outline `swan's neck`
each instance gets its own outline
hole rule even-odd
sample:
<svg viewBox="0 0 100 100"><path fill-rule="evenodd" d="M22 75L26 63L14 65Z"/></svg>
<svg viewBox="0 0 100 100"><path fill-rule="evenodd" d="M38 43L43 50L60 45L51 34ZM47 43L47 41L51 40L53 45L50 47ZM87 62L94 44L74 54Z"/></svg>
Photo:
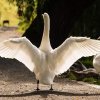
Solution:
<svg viewBox="0 0 100 100"><path fill-rule="evenodd" d="M51 50L51 48L49 36L50 24L50 20L48 15L44 15L44 28L43 35L40 47L40 49L45 50Z"/></svg>

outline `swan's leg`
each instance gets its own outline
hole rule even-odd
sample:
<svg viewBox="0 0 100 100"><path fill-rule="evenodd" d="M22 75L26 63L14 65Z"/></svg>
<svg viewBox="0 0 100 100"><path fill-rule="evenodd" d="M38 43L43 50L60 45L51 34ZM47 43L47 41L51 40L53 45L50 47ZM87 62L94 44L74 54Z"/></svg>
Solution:
<svg viewBox="0 0 100 100"><path fill-rule="evenodd" d="M39 80L37 80L37 90L36 88L37 91L40 90L39 87Z"/></svg>
<svg viewBox="0 0 100 100"><path fill-rule="evenodd" d="M51 87L50 90L53 91L53 88L51 83Z"/></svg>

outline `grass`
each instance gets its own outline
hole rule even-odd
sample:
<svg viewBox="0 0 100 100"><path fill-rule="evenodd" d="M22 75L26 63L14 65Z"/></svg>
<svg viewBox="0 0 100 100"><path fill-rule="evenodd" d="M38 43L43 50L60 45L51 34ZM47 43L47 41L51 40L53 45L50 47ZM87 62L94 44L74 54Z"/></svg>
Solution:
<svg viewBox="0 0 100 100"><path fill-rule="evenodd" d="M83 59L82 57L80 61L88 68L92 67L93 65L92 61L93 63L93 57L83 57Z"/></svg>
<svg viewBox="0 0 100 100"><path fill-rule="evenodd" d="M95 78L91 76L92 77L87 77L79 79L78 78L73 72L71 72L63 76L69 79L70 80L75 80L79 81L77 80L85 82L92 84L100 85L100 77Z"/></svg>
<svg viewBox="0 0 100 100"><path fill-rule="evenodd" d="M17 26L19 22L19 19L17 13L17 9L16 4L9 3L7 0L0 0L0 8L1 6L0 11L0 26L4 25L2 24L4 20L9 20L10 22L9 26Z"/></svg>
<svg viewBox="0 0 100 100"><path fill-rule="evenodd" d="M67 78L71 80L77 80L77 77L71 72L67 74Z"/></svg>
<svg viewBox="0 0 100 100"><path fill-rule="evenodd" d="M97 81L98 80L92 77L88 77L90 78L85 78L81 81L87 82L93 84L95 84Z"/></svg>
<svg viewBox="0 0 100 100"><path fill-rule="evenodd" d="M87 78L85 78L81 81L87 82L91 84L93 84L100 85L100 79L98 77L98 79L91 77Z"/></svg>

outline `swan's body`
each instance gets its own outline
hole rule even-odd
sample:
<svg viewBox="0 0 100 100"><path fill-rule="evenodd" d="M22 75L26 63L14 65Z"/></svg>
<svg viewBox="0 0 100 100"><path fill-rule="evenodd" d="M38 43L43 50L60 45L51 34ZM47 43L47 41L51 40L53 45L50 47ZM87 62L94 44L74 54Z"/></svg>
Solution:
<svg viewBox="0 0 100 100"><path fill-rule="evenodd" d="M98 55L94 56L93 63L93 65L97 72L100 73L100 54L96 54Z"/></svg>
<svg viewBox="0 0 100 100"><path fill-rule="evenodd" d="M75 62L82 57L85 57L95 55L100 52L100 41L91 39L90 38L82 37L71 37L65 40L62 45L61 44L58 48L54 49L53 50L50 44L49 35L50 22L48 14L45 13L44 16L44 31L43 36L40 47L38 48L31 43L26 37L14 38L9 39L0 43L0 56L8 58L14 58L25 64L31 71L35 73L36 77L36 79L40 81L41 83L46 84L53 84L53 80L55 76L56 75L60 74L68 70L71 66Z"/></svg>

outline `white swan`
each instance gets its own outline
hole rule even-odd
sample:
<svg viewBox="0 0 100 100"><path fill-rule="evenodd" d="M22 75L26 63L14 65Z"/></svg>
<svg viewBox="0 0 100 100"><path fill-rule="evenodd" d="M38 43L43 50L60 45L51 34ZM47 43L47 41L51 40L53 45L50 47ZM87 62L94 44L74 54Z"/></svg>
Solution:
<svg viewBox="0 0 100 100"><path fill-rule="evenodd" d="M98 55L95 55L93 61L93 65L97 72L100 73L100 54L96 54Z"/></svg>
<svg viewBox="0 0 100 100"><path fill-rule="evenodd" d="M100 53L96 55L95 55L93 59L93 66L99 74L100 72ZM100 35L98 38L99 42L100 40Z"/></svg>
<svg viewBox="0 0 100 100"><path fill-rule="evenodd" d="M41 83L46 84L51 84L51 89L52 91L52 86L55 75L61 74L62 73L68 70L71 66L75 62L82 57L85 57L95 55L100 52L100 41L91 39L90 38L82 37L71 37L65 40L58 48L52 49L51 44L50 46L49 34L50 22L49 17L47 13L44 13L43 18L44 16L44 30L42 39L40 47L38 48L31 43L26 37L15 38L11 38L7 40L0 43L0 56L3 57L10 58L14 58L18 60L24 64L33 72L35 73L37 81L37 83L41 82ZM39 89L37 84L37 90Z"/></svg>

